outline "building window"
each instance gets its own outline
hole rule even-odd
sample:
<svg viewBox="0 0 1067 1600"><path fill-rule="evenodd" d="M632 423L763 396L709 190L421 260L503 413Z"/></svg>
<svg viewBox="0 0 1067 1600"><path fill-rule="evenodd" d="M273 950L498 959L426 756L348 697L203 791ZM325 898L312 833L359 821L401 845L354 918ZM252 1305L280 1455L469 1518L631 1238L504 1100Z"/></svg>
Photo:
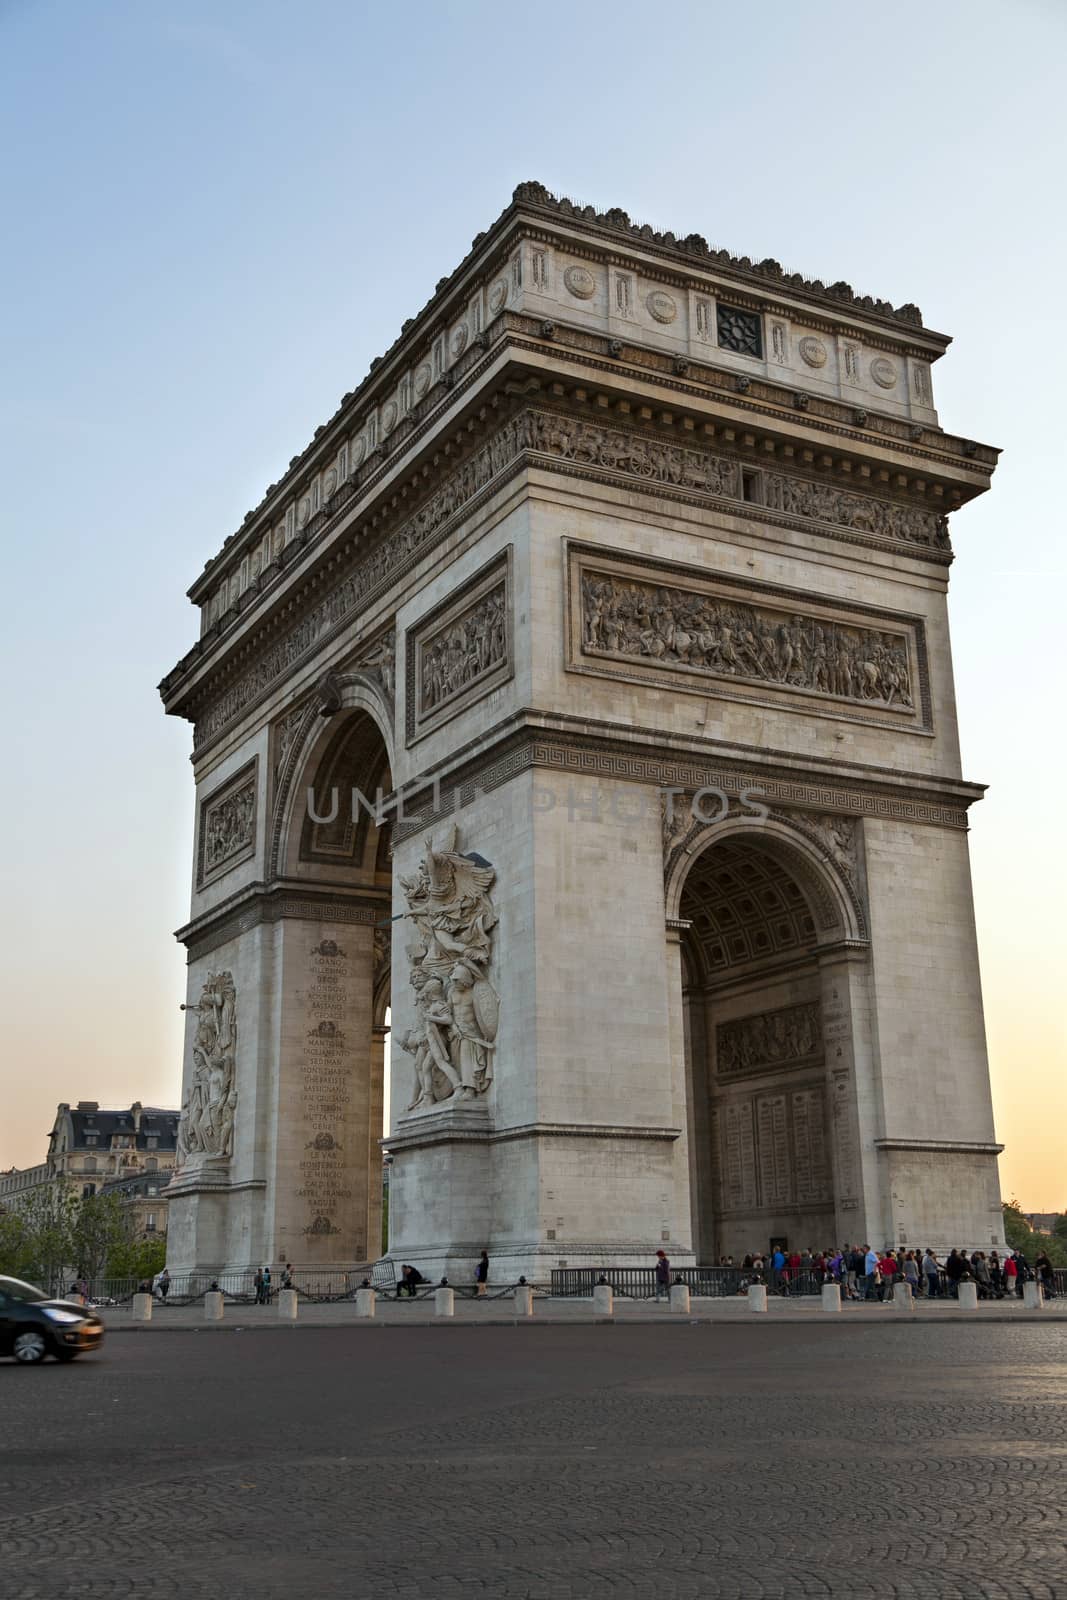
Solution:
<svg viewBox="0 0 1067 1600"><path fill-rule="evenodd" d="M95 1132L87 1132L85 1136L85 1142L87 1146L95 1146L98 1141L98 1134Z"/></svg>
<svg viewBox="0 0 1067 1600"><path fill-rule="evenodd" d="M96 1192L96 1185L93 1183L85 1183L82 1187L82 1198L90 1198L94 1196Z"/></svg>
<svg viewBox="0 0 1067 1600"><path fill-rule="evenodd" d="M149 1135L147 1138L147 1148L152 1149L158 1148L158 1135Z"/></svg>
<svg viewBox="0 0 1067 1600"><path fill-rule="evenodd" d="M95 1172L97 1169L96 1157L86 1157L83 1162L83 1170L86 1172Z"/></svg>
<svg viewBox="0 0 1067 1600"><path fill-rule="evenodd" d="M718 344L720 348L742 355L761 358L763 353L761 319L759 315L718 303L716 312Z"/></svg>
<svg viewBox="0 0 1067 1600"><path fill-rule="evenodd" d="M148 1157L145 1162L145 1169L149 1172L154 1172L158 1170L158 1160L154 1157Z"/></svg>
<svg viewBox="0 0 1067 1600"><path fill-rule="evenodd" d="M146 1232L151 1233L156 1231L156 1212L148 1212L146 1219Z"/></svg>

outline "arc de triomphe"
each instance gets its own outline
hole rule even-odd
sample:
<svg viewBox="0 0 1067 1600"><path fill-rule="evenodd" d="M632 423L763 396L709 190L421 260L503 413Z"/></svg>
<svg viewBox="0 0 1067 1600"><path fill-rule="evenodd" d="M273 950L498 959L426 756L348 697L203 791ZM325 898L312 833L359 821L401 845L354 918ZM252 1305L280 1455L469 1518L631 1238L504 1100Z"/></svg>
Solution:
<svg viewBox="0 0 1067 1600"><path fill-rule="evenodd" d="M166 711L193 722L197 817L187 1015L179 1169L170 1187L170 1269L359 1264L379 1256L384 1037L391 1005L390 1255L461 1276L487 1247L499 1274L544 1278L555 1265L644 1263L662 1242L680 1265L767 1246L768 1241L989 1245L1003 1240L969 869L966 812L983 791L961 776L946 606L950 515L988 486L997 451L941 430L930 372L949 344L909 305L897 307L633 224L623 212L578 207L528 183L231 536L188 592L201 613L200 639L160 684Z"/></svg>

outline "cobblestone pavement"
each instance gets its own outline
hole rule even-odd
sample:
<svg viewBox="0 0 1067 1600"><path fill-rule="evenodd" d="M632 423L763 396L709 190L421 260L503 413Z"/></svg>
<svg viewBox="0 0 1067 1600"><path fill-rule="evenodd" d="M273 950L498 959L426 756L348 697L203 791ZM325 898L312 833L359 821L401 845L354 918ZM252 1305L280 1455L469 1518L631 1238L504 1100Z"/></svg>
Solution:
<svg viewBox="0 0 1067 1600"><path fill-rule="evenodd" d="M845 1595L860 1600L1067 1600L1067 1330L1060 1324L817 1325L606 1326L416 1329L402 1337L370 1337L351 1327L308 1328L300 1337L113 1334L98 1358L28 1370L0 1364L0 1597L51 1600L68 1591L97 1600L220 1594L240 1600L297 1596L490 1597L550 1600L628 1596L759 1600Z"/></svg>

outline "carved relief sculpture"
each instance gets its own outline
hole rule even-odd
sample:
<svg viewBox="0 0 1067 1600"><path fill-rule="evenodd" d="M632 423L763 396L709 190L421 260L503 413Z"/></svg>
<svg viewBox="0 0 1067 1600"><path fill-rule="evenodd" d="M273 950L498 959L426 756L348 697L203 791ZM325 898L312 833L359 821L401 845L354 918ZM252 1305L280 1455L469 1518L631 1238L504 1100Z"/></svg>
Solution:
<svg viewBox="0 0 1067 1600"><path fill-rule="evenodd" d="M718 1025L716 1032L716 1065L719 1078L737 1077L813 1060L822 1049L820 1005L817 1000Z"/></svg>
<svg viewBox="0 0 1067 1600"><path fill-rule="evenodd" d="M557 413L528 410L509 420L396 531L360 560L352 572L263 654L258 661L197 717L194 742L198 748L228 725L248 704L315 648L344 618L365 605L410 567L459 511L526 451L642 480L645 485L665 484L677 490L741 498L741 464L704 447L679 445L621 428L594 424ZM862 534L916 544L937 552L949 550L948 519L930 510L837 489L830 485L782 474L764 474L765 506L778 512L815 519Z"/></svg>
<svg viewBox="0 0 1067 1600"><path fill-rule="evenodd" d="M223 871L253 851L255 836L257 779L254 767L242 774L236 786L230 786L222 796L204 801L201 813L199 859L199 882Z"/></svg>
<svg viewBox="0 0 1067 1600"><path fill-rule="evenodd" d="M888 708L913 709L907 640L903 635L802 615L784 609L732 601L708 594L588 572L582 574L582 650L588 655L628 657L711 676L755 681Z"/></svg>
<svg viewBox="0 0 1067 1600"><path fill-rule="evenodd" d="M399 877L418 939L408 950L417 1021L399 1043L413 1058L416 1082L409 1111L427 1108L444 1099L472 1100L485 1093L492 1079L500 1000L487 975L492 955L492 935L498 921L489 894L496 872L477 855L456 852L456 828L453 824L436 843L428 837L424 856L413 878Z"/></svg>
<svg viewBox="0 0 1067 1600"><path fill-rule="evenodd" d="M184 1166L188 1158L196 1156L228 1158L232 1155L234 1122L237 1103L236 1072L237 1018L234 981L231 972L209 974L197 1006L181 1008L196 1011L197 1019L192 1049L193 1074L183 1103L177 1138L176 1166Z"/></svg>
<svg viewBox="0 0 1067 1600"><path fill-rule="evenodd" d="M505 585L502 581L475 605L439 633L420 643L420 715L426 715L457 695L481 676L505 661L507 647Z"/></svg>

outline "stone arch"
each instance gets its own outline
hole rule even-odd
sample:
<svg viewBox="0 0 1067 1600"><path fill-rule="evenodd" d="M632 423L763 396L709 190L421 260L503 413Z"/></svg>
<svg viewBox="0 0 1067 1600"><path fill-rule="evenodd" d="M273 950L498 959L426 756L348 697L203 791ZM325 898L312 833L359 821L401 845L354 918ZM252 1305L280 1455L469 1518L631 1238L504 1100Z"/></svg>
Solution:
<svg viewBox="0 0 1067 1600"><path fill-rule="evenodd" d="M755 849L780 862L799 883L811 907L819 945L847 944L861 946L868 943L867 921L858 881L858 860L843 860L818 820L780 810L771 810L765 818L734 811L713 824L694 821L684 836L670 847L665 865L665 907L668 924L678 920L684 887L697 861L718 844L741 837Z"/></svg>
<svg viewBox="0 0 1067 1600"><path fill-rule="evenodd" d="M294 835L298 837L303 824L299 803L307 774L312 773L335 737L339 719L347 720L355 713L363 713L376 728L384 746L389 772L394 771L395 751L392 721L382 692L373 675L357 670L346 673L327 673L297 717L284 757L276 772L267 863L268 879L282 876L291 857Z"/></svg>
<svg viewBox="0 0 1067 1600"><path fill-rule="evenodd" d="M718 822L692 824L666 851L665 884L668 942L677 946L675 975L687 1115L687 1159L694 1246L704 1262L767 1247L774 1237L821 1245L833 1239L840 1173L832 1151L838 1116L823 1005L835 965L861 959L869 943L862 896L857 831L852 821L770 809L763 817L732 810Z"/></svg>

